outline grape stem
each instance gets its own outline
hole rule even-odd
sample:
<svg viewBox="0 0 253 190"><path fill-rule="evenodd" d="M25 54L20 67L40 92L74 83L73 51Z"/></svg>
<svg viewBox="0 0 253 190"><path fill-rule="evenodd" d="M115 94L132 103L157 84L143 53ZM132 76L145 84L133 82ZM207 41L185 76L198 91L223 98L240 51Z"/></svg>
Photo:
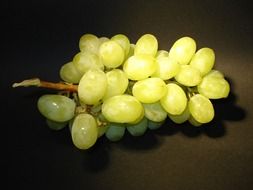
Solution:
<svg viewBox="0 0 253 190"><path fill-rule="evenodd" d="M58 90L61 90L73 92L77 92L78 85L75 85L67 83L60 83L62 82L55 83L41 80L38 78L34 78L30 79L24 80L23 81L18 83L14 83L12 86L13 88L20 87L25 87L34 86L38 87L47 88Z"/></svg>

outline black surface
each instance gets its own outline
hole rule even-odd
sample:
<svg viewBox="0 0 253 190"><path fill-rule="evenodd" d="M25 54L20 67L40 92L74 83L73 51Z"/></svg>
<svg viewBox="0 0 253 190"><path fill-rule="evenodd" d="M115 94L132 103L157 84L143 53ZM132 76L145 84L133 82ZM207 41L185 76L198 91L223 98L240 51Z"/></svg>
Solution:
<svg viewBox="0 0 253 190"><path fill-rule="evenodd" d="M253 130L252 113L253 109L252 94L253 35L250 4L243 1L219 0L211 1L171 1L167 0L145 1L100 1L96 0L62 1L43 0L39 1L6 1L6 13L2 30L6 35L2 36L3 42L7 42L3 49L4 58L1 62L1 98L4 102L4 119L8 123L3 127L8 129L8 188L18 187L20 189L112 189L143 189L204 190L215 189L246 190L253 189ZM173 42L181 36L190 36L195 39L199 48L206 46L213 48L216 53L216 68L222 71L231 83L232 89L231 94L227 99L215 102L216 117L213 122L203 128L194 128L187 125L177 126L169 122L158 131L150 131L142 137L136 138L126 135L123 140L117 143L111 143L104 138L100 139L90 151L80 151L73 146L68 129L56 132L48 130L44 120L36 108L36 101L39 96L50 91L36 88L27 88L11 89L11 83L36 76L44 80L59 81L58 71L61 65L70 60L78 50L78 40L83 33L92 33L97 35L110 37L115 34L122 33L127 35L134 43L143 33L152 33L158 38L160 49L169 49Z"/></svg>

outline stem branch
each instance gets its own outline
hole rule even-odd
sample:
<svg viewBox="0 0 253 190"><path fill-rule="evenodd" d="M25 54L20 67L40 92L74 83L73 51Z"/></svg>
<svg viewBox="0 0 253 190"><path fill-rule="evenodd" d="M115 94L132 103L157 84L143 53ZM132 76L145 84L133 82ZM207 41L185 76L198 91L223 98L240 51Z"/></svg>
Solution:
<svg viewBox="0 0 253 190"><path fill-rule="evenodd" d="M56 83L45 81L43 81L38 78L34 78L32 79L28 79L18 83L14 83L12 86L13 88L18 87L24 87L33 86L45 88L48 88L52 89L61 90L73 92L77 92L77 85L62 83Z"/></svg>

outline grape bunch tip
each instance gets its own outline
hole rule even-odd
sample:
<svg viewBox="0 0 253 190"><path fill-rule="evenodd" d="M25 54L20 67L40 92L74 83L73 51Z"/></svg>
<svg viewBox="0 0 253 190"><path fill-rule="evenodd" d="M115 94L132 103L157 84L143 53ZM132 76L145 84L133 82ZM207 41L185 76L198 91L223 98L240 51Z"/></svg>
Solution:
<svg viewBox="0 0 253 190"><path fill-rule="evenodd" d="M111 141L119 141L127 131L133 136L141 136L148 130L154 130L160 128L168 117L174 123L180 124L187 122L197 127L212 121L215 113L211 100L225 98L229 95L230 87L222 72L215 69L215 53L213 49L206 47L198 49L194 39L187 36L178 39L171 45L169 50L159 49L157 38L151 34L144 34L135 43L131 43L128 37L123 34L117 34L110 38L97 36L92 34L84 34L79 41L79 51L69 62L62 65L59 72L61 82L55 83L41 80L37 78L25 80L19 83L14 83L13 87L24 87L33 86L56 89L58 93L42 95L38 100L37 106L40 113L45 117L48 127L53 130L60 130L65 127L69 127L73 143L77 148L85 150L94 146L98 138L104 135Z"/></svg>

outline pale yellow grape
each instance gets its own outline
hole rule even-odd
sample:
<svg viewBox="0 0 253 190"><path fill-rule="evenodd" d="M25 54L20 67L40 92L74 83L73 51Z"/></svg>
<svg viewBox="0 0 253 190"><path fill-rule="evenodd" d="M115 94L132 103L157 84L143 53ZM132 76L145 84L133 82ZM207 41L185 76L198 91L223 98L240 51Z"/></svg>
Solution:
<svg viewBox="0 0 253 190"><path fill-rule="evenodd" d="M79 83L78 88L78 95L81 102L88 105L92 105L96 104L104 97L107 87L107 80L106 76L104 72L100 70L90 70L84 74Z"/></svg>
<svg viewBox="0 0 253 190"><path fill-rule="evenodd" d="M177 74L180 70L180 66L178 62L177 61L172 59L172 58L160 55L158 58L156 58L158 65L156 70L155 73L152 74L153 77L158 77L164 80L167 80L172 78L177 75Z"/></svg>
<svg viewBox="0 0 253 190"><path fill-rule="evenodd" d="M152 56L146 55L136 55L132 56L128 59L126 61L123 66L123 69L124 71L127 75L130 80L140 80L145 79L152 75L156 70L157 68L157 64L156 60Z"/></svg>
<svg viewBox="0 0 253 190"><path fill-rule="evenodd" d="M219 78L224 78L224 77L223 73L217 70L214 70L214 69L210 71L206 76L210 77Z"/></svg>
<svg viewBox="0 0 253 190"><path fill-rule="evenodd" d="M37 106L41 114L48 119L57 122L64 122L68 121L74 117L75 110L76 106L76 103L71 99L67 97L62 95L50 94L45 94L47 95L43 95L38 99Z"/></svg>
<svg viewBox="0 0 253 190"><path fill-rule="evenodd" d="M143 104L145 115L146 118L152 121L156 122L160 122L164 121L167 117L167 113L161 105L159 100L158 102L147 104Z"/></svg>
<svg viewBox="0 0 253 190"><path fill-rule="evenodd" d="M118 95L110 98L105 101L102 106L102 113L106 119L107 120L111 122L120 123L130 123L136 121L142 115L144 110L142 105L135 97L128 95Z"/></svg>
<svg viewBox="0 0 253 190"><path fill-rule="evenodd" d="M107 84L107 89L103 98L104 101L110 97L117 95L124 94L128 86L129 81L128 80L127 76L122 70L118 69L114 69L106 73L107 80L108 86Z"/></svg>
<svg viewBox="0 0 253 190"><path fill-rule="evenodd" d="M197 86L198 92L203 95L210 99L215 99L226 98L229 94L230 90L230 86L228 82L223 78L212 75L206 75L203 79L201 83Z"/></svg>
<svg viewBox="0 0 253 190"><path fill-rule="evenodd" d="M158 42L155 36L151 34L146 34L142 36L137 40L134 52L134 55L139 55L144 54L149 55L155 57L156 54L158 49Z"/></svg>
<svg viewBox="0 0 253 190"><path fill-rule="evenodd" d="M96 36L92 34L85 34L80 38L79 43L79 47L80 51L84 52L88 51L96 54L98 53L98 50L100 45L100 41L97 36Z"/></svg>
<svg viewBox="0 0 253 190"><path fill-rule="evenodd" d="M134 55L135 44L130 44L130 46L128 54L125 58L126 61L129 57L130 57Z"/></svg>
<svg viewBox="0 0 253 190"><path fill-rule="evenodd" d="M115 35L110 39L118 43L123 49L125 53L125 57L129 54L130 46L130 42L127 36L126 36L122 34L119 34Z"/></svg>
<svg viewBox="0 0 253 190"><path fill-rule="evenodd" d="M73 62L69 62L65 64L60 68L60 76L63 81L70 83L79 83L80 79L81 79L82 75L77 69L74 65Z"/></svg>
<svg viewBox="0 0 253 190"><path fill-rule="evenodd" d="M185 122L189 119L190 115L189 109L187 105L185 109L181 114L177 115L168 114L168 116L174 123L181 124Z"/></svg>
<svg viewBox="0 0 253 190"><path fill-rule="evenodd" d="M101 37L99 38L100 44L100 45L105 42L111 40L109 38L105 37Z"/></svg>
<svg viewBox="0 0 253 190"><path fill-rule="evenodd" d="M176 81L185 86L189 86L189 87L198 85L201 81L202 79L201 74L199 70L189 65L181 65L180 71L179 71L175 77Z"/></svg>
<svg viewBox="0 0 253 190"><path fill-rule="evenodd" d="M157 58L164 57L169 57L169 52L166 50L158 50L155 57Z"/></svg>
<svg viewBox="0 0 253 190"><path fill-rule="evenodd" d="M96 121L92 115L84 113L83 113L76 116L73 122L71 130L71 134L73 143L77 148L85 150L85 149L89 149L91 147L96 143L98 136L98 129Z"/></svg>
<svg viewBox="0 0 253 190"><path fill-rule="evenodd" d="M205 47L198 50L194 55L190 63L191 66L199 70L202 76L206 75L213 67L215 62L215 55L214 51L210 48Z"/></svg>
<svg viewBox="0 0 253 190"><path fill-rule="evenodd" d="M145 115L144 108L143 108L141 113L139 117L135 120L133 122L129 122L129 124L136 124L140 122L143 118Z"/></svg>
<svg viewBox="0 0 253 190"><path fill-rule="evenodd" d="M189 110L191 115L197 122L202 123L207 123L211 121L214 117L214 109L212 104L210 100L204 96L200 94L195 94L197 95L192 96L189 101Z"/></svg>
<svg viewBox="0 0 253 190"><path fill-rule="evenodd" d="M140 102L145 103L153 103L159 101L165 94L167 90L165 82L161 79L152 77L153 78L149 78L138 81L135 83L132 90L133 96L135 96Z"/></svg>
<svg viewBox="0 0 253 190"><path fill-rule="evenodd" d="M73 59L73 63L74 65L77 69L82 75L88 71L88 70L93 69L97 69L104 70L104 66L102 62L100 60L97 54L91 53L93 52L80 52L75 55Z"/></svg>
<svg viewBox="0 0 253 190"><path fill-rule="evenodd" d="M170 114L174 115L178 115L182 113L185 109L187 105L187 98L185 93L182 88L178 85L173 83L169 83L168 85L167 83L167 93L161 98L160 102L163 108Z"/></svg>
<svg viewBox="0 0 253 190"><path fill-rule="evenodd" d="M190 37L183 37L179 39L172 45L172 46L169 52L169 57L176 60L179 63L183 65L188 64L190 61L196 50L196 43L194 39Z"/></svg>
<svg viewBox="0 0 253 190"><path fill-rule="evenodd" d="M120 66L123 62L125 57L125 53L122 47L116 42L112 40L110 40L101 44L99 48L99 53L102 63L108 68L116 68Z"/></svg>
<svg viewBox="0 0 253 190"><path fill-rule="evenodd" d="M194 126L197 127L201 126L203 123L198 123L200 122L196 121L191 115L188 120L189 123Z"/></svg>

